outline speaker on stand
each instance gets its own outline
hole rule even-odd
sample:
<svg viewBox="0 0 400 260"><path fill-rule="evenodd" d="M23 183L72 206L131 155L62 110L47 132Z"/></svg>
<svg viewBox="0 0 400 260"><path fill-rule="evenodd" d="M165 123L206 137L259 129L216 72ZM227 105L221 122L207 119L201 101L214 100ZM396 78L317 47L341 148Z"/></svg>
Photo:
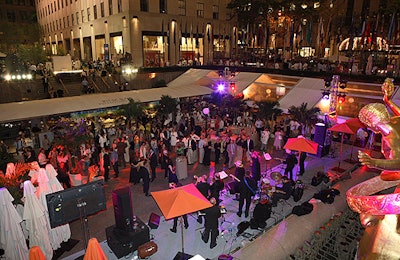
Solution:
<svg viewBox="0 0 400 260"><path fill-rule="evenodd" d="M326 125L322 123L318 123L315 125L314 142L318 143L318 147L317 154L318 157L322 157L328 154L330 149L325 146L326 134Z"/></svg>
<svg viewBox="0 0 400 260"><path fill-rule="evenodd" d="M112 192L112 199L114 208L115 222L115 227L123 231L130 232L132 229L133 214L132 201L132 195L130 187L125 187L123 188L117 189Z"/></svg>

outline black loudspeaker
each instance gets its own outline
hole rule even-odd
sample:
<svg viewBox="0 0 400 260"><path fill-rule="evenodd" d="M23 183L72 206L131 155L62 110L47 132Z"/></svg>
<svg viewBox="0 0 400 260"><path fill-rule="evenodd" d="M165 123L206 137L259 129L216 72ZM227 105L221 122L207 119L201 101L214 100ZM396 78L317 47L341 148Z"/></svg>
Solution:
<svg viewBox="0 0 400 260"><path fill-rule="evenodd" d="M46 199L49 215L51 228L54 228L60 225L66 224L80 218L80 210L84 205L85 209L86 215L94 214L102 210L106 209L106 200L104 188L104 184L102 180L98 180L93 182L46 195Z"/></svg>
<svg viewBox="0 0 400 260"><path fill-rule="evenodd" d="M124 188L117 189L112 192L112 199L114 208L115 222L116 227L124 231L128 232L132 230L133 211L132 204L132 197L131 190L128 186Z"/></svg>
<svg viewBox="0 0 400 260"><path fill-rule="evenodd" d="M187 253L178 252L173 259L174 260L187 260L192 258L193 256L194 255L185 254Z"/></svg>
<svg viewBox="0 0 400 260"><path fill-rule="evenodd" d="M139 219L137 219L131 232L126 232L118 228L114 225L106 228L106 233L107 241L108 245L113 252L117 257L118 259L131 253L137 250L138 247L150 241L150 237L149 228Z"/></svg>
<svg viewBox="0 0 400 260"><path fill-rule="evenodd" d="M326 126L323 124L316 124L315 127L314 142L318 143L318 144L323 146L325 142L326 132Z"/></svg>
<svg viewBox="0 0 400 260"><path fill-rule="evenodd" d="M329 154L330 146L330 145L325 146L321 145L318 145L318 148L316 156L318 157L322 157L327 155Z"/></svg>
<svg viewBox="0 0 400 260"><path fill-rule="evenodd" d="M157 229L159 226L160 220L160 216L154 213L151 213L150 218L149 216L148 226L152 229Z"/></svg>

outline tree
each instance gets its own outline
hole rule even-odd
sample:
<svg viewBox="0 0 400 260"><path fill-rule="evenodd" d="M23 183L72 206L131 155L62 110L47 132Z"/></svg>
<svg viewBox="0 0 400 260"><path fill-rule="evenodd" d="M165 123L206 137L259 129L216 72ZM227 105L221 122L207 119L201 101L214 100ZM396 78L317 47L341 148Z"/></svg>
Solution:
<svg viewBox="0 0 400 260"><path fill-rule="evenodd" d="M144 114L144 108L142 103L141 102L137 102L131 98L128 98L128 103L124 105L120 106L121 110L121 114L125 116L126 117L128 122L130 122L133 118L136 122L137 119L142 117Z"/></svg>
<svg viewBox="0 0 400 260"><path fill-rule="evenodd" d="M158 105L157 108L158 113L159 113L162 115L167 115L175 111L176 111L177 104L177 100L173 98L168 95L162 95Z"/></svg>
<svg viewBox="0 0 400 260"><path fill-rule="evenodd" d="M263 102L258 102L256 103L259 108L258 109L258 114L260 118L264 118L270 120L274 118L276 116L281 114L282 113L282 109L279 108L279 102L277 101L261 101Z"/></svg>
<svg viewBox="0 0 400 260"><path fill-rule="evenodd" d="M288 110L288 112L292 115L294 120L295 120L301 124L306 127L309 127L316 124L318 121L318 115L320 111L321 110L317 107L313 107L309 109L307 107L308 103L302 103L299 107L291 106Z"/></svg>
<svg viewBox="0 0 400 260"><path fill-rule="evenodd" d="M42 47L40 45L36 44L37 45L19 45L17 49L17 54L19 58L20 62L28 61L32 63L32 64L45 63L47 60L46 54Z"/></svg>

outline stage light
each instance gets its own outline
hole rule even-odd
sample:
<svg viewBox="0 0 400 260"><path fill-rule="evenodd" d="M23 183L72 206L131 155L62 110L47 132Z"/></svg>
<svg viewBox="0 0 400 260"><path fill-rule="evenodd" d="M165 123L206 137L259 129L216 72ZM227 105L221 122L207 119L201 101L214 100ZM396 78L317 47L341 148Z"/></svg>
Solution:
<svg viewBox="0 0 400 260"><path fill-rule="evenodd" d="M325 79L325 88L329 88L331 85L331 80L329 79Z"/></svg>
<svg viewBox="0 0 400 260"><path fill-rule="evenodd" d="M230 88L232 92L236 92L236 86L235 82L230 82Z"/></svg>
<svg viewBox="0 0 400 260"><path fill-rule="evenodd" d="M322 92L322 95L323 99L328 100L330 96L330 92L325 90Z"/></svg>
<svg viewBox="0 0 400 260"><path fill-rule="evenodd" d="M339 93L338 96L338 103L341 104L345 103L346 94L344 93Z"/></svg>
<svg viewBox="0 0 400 260"><path fill-rule="evenodd" d="M341 89L345 89L347 86L347 81L345 80L341 80L339 86Z"/></svg>
<svg viewBox="0 0 400 260"><path fill-rule="evenodd" d="M218 83L217 85L217 89L219 92L223 92L225 89L225 84L223 83Z"/></svg>

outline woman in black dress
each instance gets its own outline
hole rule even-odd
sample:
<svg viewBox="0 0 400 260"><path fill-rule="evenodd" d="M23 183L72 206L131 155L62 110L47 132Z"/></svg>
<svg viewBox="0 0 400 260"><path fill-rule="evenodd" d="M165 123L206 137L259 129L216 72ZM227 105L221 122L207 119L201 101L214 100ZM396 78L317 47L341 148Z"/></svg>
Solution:
<svg viewBox="0 0 400 260"><path fill-rule="evenodd" d="M210 164L211 150L212 144L209 138L208 137L206 141L207 145L204 146L204 156L203 163L205 166L209 166Z"/></svg>

